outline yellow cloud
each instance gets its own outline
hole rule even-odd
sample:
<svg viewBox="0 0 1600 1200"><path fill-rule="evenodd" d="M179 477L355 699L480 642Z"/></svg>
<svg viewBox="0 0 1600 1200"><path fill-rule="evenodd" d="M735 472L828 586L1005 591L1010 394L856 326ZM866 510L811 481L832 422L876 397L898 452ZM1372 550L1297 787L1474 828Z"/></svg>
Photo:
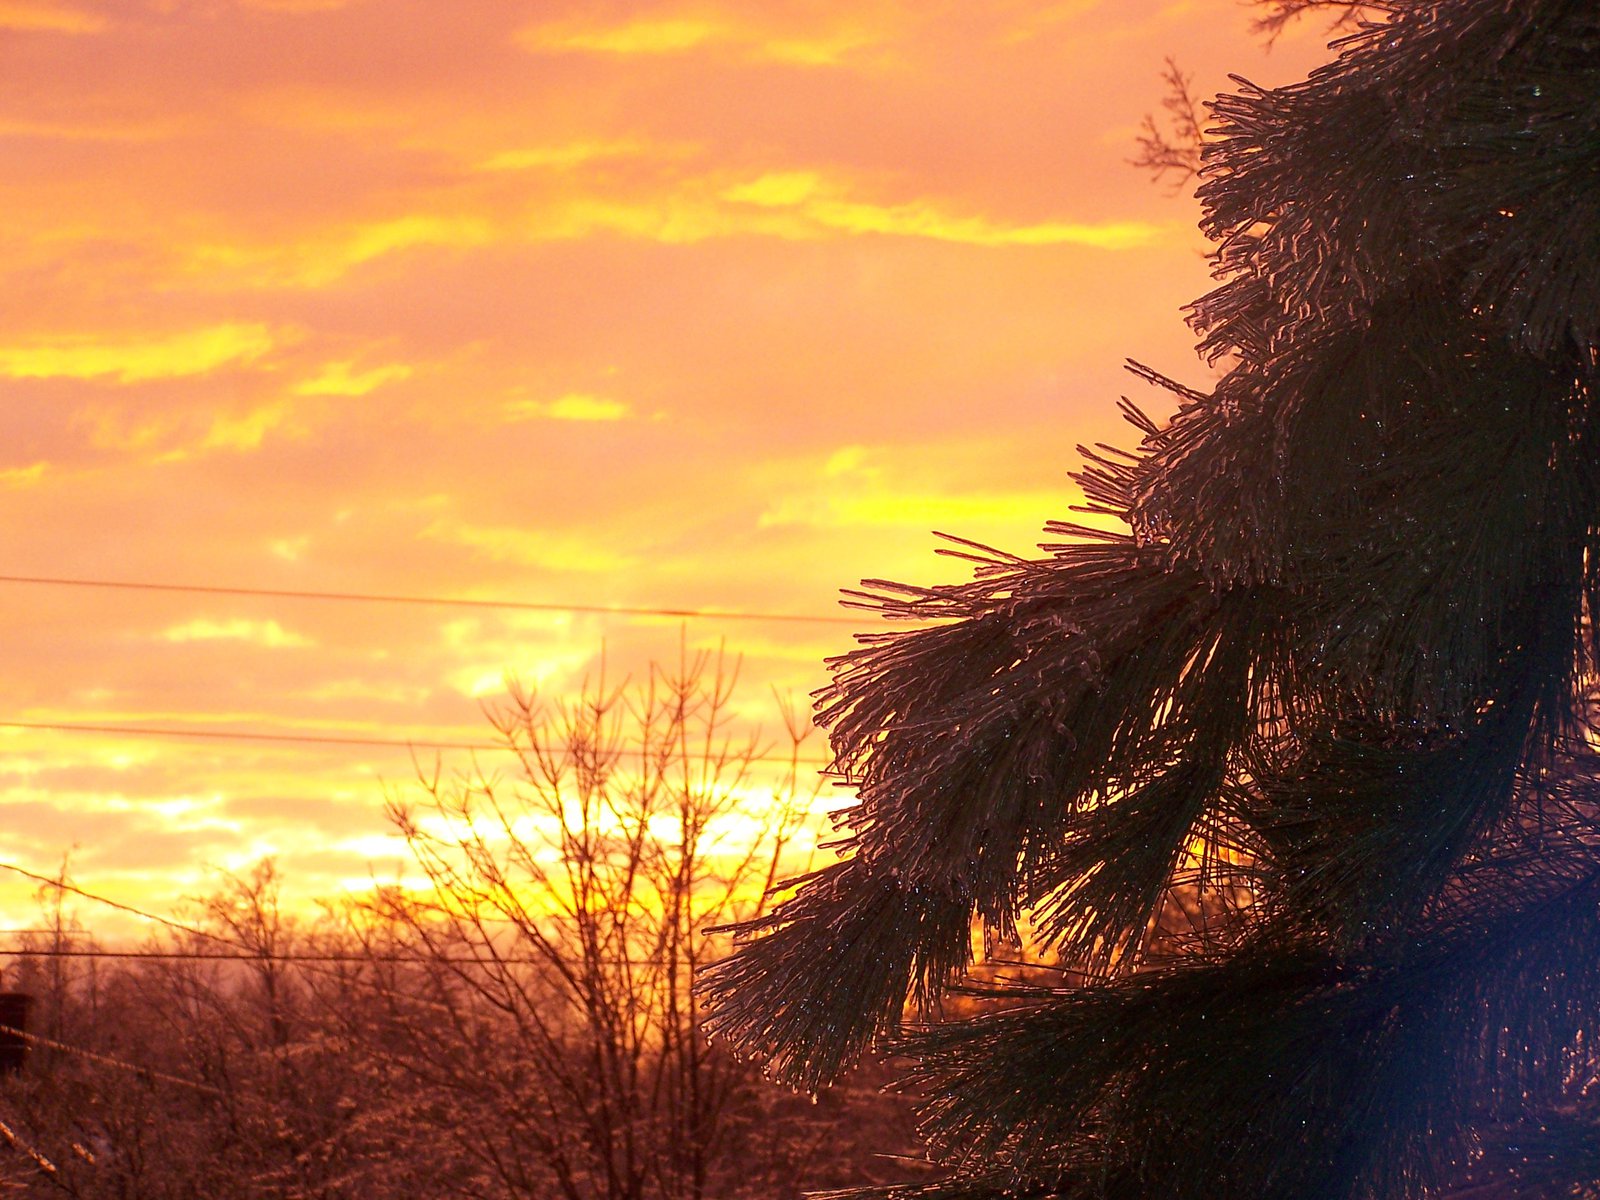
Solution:
<svg viewBox="0 0 1600 1200"><path fill-rule="evenodd" d="M49 467L43 460L26 467L16 467L0 469L0 487L15 489L23 489L37 485Z"/></svg>
<svg viewBox="0 0 1600 1200"><path fill-rule="evenodd" d="M642 156L650 151L646 144L632 139L605 141L584 141L501 151L478 163L476 169L483 171L498 171L540 169L567 169L598 161Z"/></svg>
<svg viewBox="0 0 1600 1200"><path fill-rule="evenodd" d="M391 219L349 226L297 243L254 246L212 245L197 248L190 258L193 273L214 278L219 271L242 271L258 285L320 287L337 281L351 269L394 252L423 247L469 248L488 244L497 238L494 225L486 218L460 215L413 214Z"/></svg>
<svg viewBox="0 0 1600 1200"><path fill-rule="evenodd" d="M384 833L373 833L360 835L344 839L334 844L333 849L363 859L407 859L411 857L409 845L402 835ZM371 881L367 880L365 885L370 886Z"/></svg>
<svg viewBox="0 0 1600 1200"><path fill-rule="evenodd" d="M348 6L352 0L242 0L245 7L271 12L291 14L302 14L337 10Z"/></svg>
<svg viewBox="0 0 1600 1200"><path fill-rule="evenodd" d="M866 448L860 445L847 445L834 452L823 465L822 472L825 477L836 477L855 474L876 475L878 471L864 469L867 453Z"/></svg>
<svg viewBox="0 0 1600 1200"><path fill-rule="evenodd" d="M846 28L830 36L810 38L775 38L762 43L759 56L779 62L803 66L841 66L858 51L877 45L882 41L881 37L859 28Z"/></svg>
<svg viewBox="0 0 1600 1200"><path fill-rule="evenodd" d="M213 419L212 425L200 445L201 450L225 450L246 451L258 448L268 432L282 424L289 412L287 404L275 403L238 415L220 415Z"/></svg>
<svg viewBox="0 0 1600 1200"><path fill-rule="evenodd" d="M1063 0L1063 2L1044 5L1029 13L1002 39L1009 44L1026 41L1057 27L1075 22L1102 7L1103 0Z"/></svg>
<svg viewBox="0 0 1600 1200"><path fill-rule="evenodd" d="M617 201L588 197L578 198L530 222L525 235L536 241L578 239L602 232L669 244L689 244L717 237L756 233L797 236L788 232L795 219L786 213L769 220L764 212L752 217L734 213L694 195L668 195L637 202Z"/></svg>
<svg viewBox="0 0 1600 1200"><path fill-rule="evenodd" d="M536 52L583 52L625 56L662 56L712 49L730 51L738 57L803 66L837 66L861 49L882 43L883 36L852 23L820 35L814 33L794 34L697 16L645 17L610 26L583 26L567 23L531 27L520 32L516 39L525 47Z"/></svg>
<svg viewBox="0 0 1600 1200"><path fill-rule="evenodd" d="M266 325L232 323L142 340L100 340L91 335L70 336L0 347L0 375L16 378L93 378L114 375L122 384L203 374L230 363L249 363L269 352L276 342Z"/></svg>
<svg viewBox="0 0 1600 1200"><path fill-rule="evenodd" d="M551 647L544 653L530 652L523 648L507 647L509 657L487 662L470 663L445 673L445 683L461 694L479 699L504 694L508 681L515 680L523 686L541 690L555 680L565 680L580 672L593 656L588 649Z"/></svg>
<svg viewBox="0 0 1600 1200"><path fill-rule="evenodd" d="M309 535L302 535L297 537L275 539L269 542L268 547L273 555L286 561L295 562L300 560L311 541Z"/></svg>
<svg viewBox="0 0 1600 1200"><path fill-rule="evenodd" d="M106 118L84 121L69 119L45 119L10 117L0 117L0 135L70 141L99 141L133 143L147 143L171 138L183 132L189 126L184 118L166 117L154 119ZM0 18L0 30L6 27Z"/></svg>
<svg viewBox="0 0 1600 1200"><path fill-rule="evenodd" d="M107 28L108 23L104 17L49 0L0 0L0 28L22 31L80 34L98 33Z"/></svg>
<svg viewBox="0 0 1600 1200"><path fill-rule="evenodd" d="M830 200L810 207L807 213L826 227L852 233L878 233L992 247L1011 246L1036 246L1070 244L1106 249L1129 249L1153 243L1166 231L1166 227L1148 222L1120 221L1096 223L1050 222L1022 225L997 224L981 217L956 217L942 211L936 206L923 202L886 206Z"/></svg>
<svg viewBox="0 0 1600 1200"><path fill-rule="evenodd" d="M1012 224L996 222L981 216L954 215L928 199L886 205L847 199L843 188L810 171L777 171L723 189L722 198L733 203L768 210L791 209L814 228L809 236L822 236L828 231L913 237L988 247L1070 244L1109 249L1124 249L1150 244L1168 230L1150 222L1120 221L1096 223L1058 222Z"/></svg>
<svg viewBox="0 0 1600 1200"><path fill-rule="evenodd" d="M762 207L790 207L803 204L818 196L824 190L820 175L811 171L776 171L766 173L754 180L729 187L722 192L723 198L741 204L750 204Z"/></svg>
<svg viewBox="0 0 1600 1200"><path fill-rule="evenodd" d="M584 537L525 528L480 526L440 521L426 528L421 535L468 547L493 560L515 562L551 570L602 573L623 571L635 563L631 556L615 552Z"/></svg>
<svg viewBox="0 0 1600 1200"><path fill-rule="evenodd" d="M546 419L583 422L608 422L622 420L630 415L630 407L624 402L583 393L569 393L551 401L518 400L507 403L502 410L511 420Z"/></svg>
<svg viewBox="0 0 1600 1200"><path fill-rule="evenodd" d="M414 373L412 368L404 364L389 364L352 374L353 362L346 360L326 363L317 375L295 386L294 394L309 396L363 396L389 382L407 379Z"/></svg>
<svg viewBox="0 0 1600 1200"><path fill-rule="evenodd" d="M313 232L301 238L254 245L213 245L192 251L189 268L213 286L235 272L244 286L313 288L331 285L357 266L407 250L436 246L467 250L500 244L531 244L612 235L680 246L726 237L761 237L800 241L869 235L922 239L991 248L1072 245L1114 250L1141 247L1178 234L1182 223L1045 221L1015 222L957 209L952 202L926 196L888 203L860 196L847 180L812 170L775 170L738 179L719 173L686 177L673 173L654 190L631 184L627 193L561 188L530 197L524 188L498 200L498 212L475 215L418 214ZM508 172L520 165L579 163L625 144L594 143L502 153L479 164L480 170ZM330 375L327 390L299 394L361 394L339 390L358 378L374 387L396 377L358 376L346 365L343 375Z"/></svg>
<svg viewBox="0 0 1600 1200"><path fill-rule="evenodd" d="M509 679L540 689L557 676L570 678L593 659L596 631L591 628L577 629L573 613L543 613L539 614L506 614L491 621L473 617L445 621L440 627L441 643L460 664L445 675L447 685L466 696L479 697L503 693Z"/></svg>
<svg viewBox="0 0 1600 1200"><path fill-rule="evenodd" d="M699 47L709 42L725 40L730 36L727 27L715 22L692 18L643 18L609 28L578 29L567 27L548 27L528 29L518 35L518 40L530 49L564 51L593 51L621 55L655 55L679 53Z"/></svg>
<svg viewBox="0 0 1600 1200"><path fill-rule="evenodd" d="M936 201L921 199L892 205L852 200L811 172L777 172L710 193L701 185L689 185L677 194L636 202L581 197L530 221L523 235L534 241L577 239L605 232L669 244L688 244L721 237L758 236L800 241L867 235L916 238L983 247L1075 245L1111 250L1139 248L1176 234L1182 225L1132 221L1007 223L981 216L955 214Z"/></svg>
<svg viewBox="0 0 1600 1200"><path fill-rule="evenodd" d="M345 679L331 681L297 693L302 697L320 703L355 701L416 705L426 701L432 691L429 687L399 682L386 682L358 679Z"/></svg>
<svg viewBox="0 0 1600 1200"><path fill-rule="evenodd" d="M491 239L490 225L481 218L420 214L401 217L360 227L349 238L342 249L341 258L350 263L364 262L395 250L424 245L455 246L479 245Z"/></svg>
<svg viewBox="0 0 1600 1200"><path fill-rule="evenodd" d="M166 412L146 417L126 410L128 406L86 407L77 415L77 422L88 429L89 442L98 448L137 454L152 462L168 463L183 461L215 451L247 452L258 448L269 433L284 425L294 413L289 403L282 400L240 412Z"/></svg>
<svg viewBox="0 0 1600 1200"><path fill-rule="evenodd" d="M163 640L176 643L199 641L242 641L272 648L307 647L315 644L311 639L284 629L276 620L258 620L237 618L221 621L199 618L165 629L160 636Z"/></svg>

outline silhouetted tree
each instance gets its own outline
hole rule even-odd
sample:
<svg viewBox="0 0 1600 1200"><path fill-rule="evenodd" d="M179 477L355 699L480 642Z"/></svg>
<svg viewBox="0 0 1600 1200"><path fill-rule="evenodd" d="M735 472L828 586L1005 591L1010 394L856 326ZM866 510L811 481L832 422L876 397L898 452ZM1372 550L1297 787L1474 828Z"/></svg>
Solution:
<svg viewBox="0 0 1600 1200"><path fill-rule="evenodd" d="M39 883L40 921L6 945L6 987L33 997L22 1069L0 1074L0 1192L81 1200L186 1200L243 1196L296 1200L797 1200L803 1189L908 1178L918 1167L884 1152L915 1149L907 1103L874 1087L888 1072L875 1063L810 1103L704 1041L693 969L727 947L709 927L763 911L775 879L813 858L818 779L805 756L810 720L780 698L783 731L776 754L747 737L731 660L685 650L674 670L654 665L642 680L545 700L516 687L486 710L506 753L426 774L421 791L393 796L390 815L412 852L410 878L297 915L280 902L281 876L270 858L184 902L180 917L145 914L157 931L139 946L99 945L79 923L77 902L104 899L72 882L66 862Z"/></svg>
<svg viewBox="0 0 1600 1200"><path fill-rule="evenodd" d="M1166 90L1161 102L1164 117L1146 113L1135 139L1137 149L1130 165L1151 171L1153 179L1162 180L1173 175L1179 187L1199 173L1207 134L1201 104L1193 89L1193 78L1184 72L1176 58L1169 55L1160 74ZM1309 14L1330 15L1329 32L1344 32L1402 7L1407 0L1253 0L1260 14L1252 23L1253 30L1271 46L1288 25Z"/></svg>
<svg viewBox="0 0 1600 1200"><path fill-rule="evenodd" d="M1122 533L1056 523L1040 560L959 545L978 566L972 583L927 589L875 581L859 596L890 618L939 618L933 626L872 634L839 660L818 712L858 802L841 816L848 854L744 931L744 946L705 975L711 1026L794 1084L815 1087L880 1038L912 1059L932 1151L953 1169L945 1182L871 1192L894 1197L1562 1197L1600 1195L1600 767L1590 706L1597 671L1600 311L1600 7L1591 0L1399 0L1304 83L1217 99L1199 192L1220 286L1192 307L1203 353L1230 368L1208 394L1139 371L1178 396L1177 415L1160 425L1125 405L1143 440L1134 454L1096 448L1078 477L1094 511L1123 519ZM992 988L1007 1005L973 1019L901 1029L906 999L928 1006L967 976L975 930L1008 937L1024 919L1062 967L1059 984Z"/></svg>
<svg viewBox="0 0 1600 1200"><path fill-rule="evenodd" d="M1364 20L1418 6L1417 0L1253 0L1262 13L1253 22L1253 30L1271 41L1276 39L1290 23L1307 14L1321 14L1330 16L1330 31L1342 33L1353 30Z"/></svg>
<svg viewBox="0 0 1600 1200"><path fill-rule="evenodd" d="M914 1149L907 1104L870 1086L882 1067L860 1073L814 1104L801 1101L703 1037L695 970L727 949L727 938L712 928L764 911L775 881L813 858L818 777L803 755L812 724L802 711L780 703L784 731L775 754L743 735L732 660L686 649L675 668L654 665L644 678L613 687L595 679L564 701L513 688L486 711L507 751L494 771L475 761L470 772L425 775L421 791L390 806L415 870L411 886L383 888L347 911L347 939L361 949L342 968L346 988L366 989L362 1004L329 1005L330 1022L349 1012L342 1034L351 1058L397 1106L410 1102L405 1127L425 1129L451 1170L420 1195L506 1200L797 1200L802 1188L907 1178L916 1168L883 1159L885 1149Z"/></svg>

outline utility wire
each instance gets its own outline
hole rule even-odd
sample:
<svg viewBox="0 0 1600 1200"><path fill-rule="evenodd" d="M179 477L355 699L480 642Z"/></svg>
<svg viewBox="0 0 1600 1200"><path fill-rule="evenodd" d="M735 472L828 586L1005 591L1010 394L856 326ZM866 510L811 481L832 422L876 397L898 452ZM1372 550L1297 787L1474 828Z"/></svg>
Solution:
<svg viewBox="0 0 1600 1200"><path fill-rule="evenodd" d="M181 957L210 957L260 961L264 957L237 940L146 911L66 882L62 879L45 876L10 863L0 862L0 869L8 870L50 886L65 890L84 898L186 934L231 948L239 953L209 956L190 954ZM334 976L338 980L366 986L387 997L400 995L376 981L363 978L349 979L341 973ZM73 957L57 947L47 951L12 951L18 957L32 954L42 957ZM97 951L80 956L109 957L154 957L150 952L121 953ZM450 1012L448 1005L407 997L428 1007ZM306 963L315 971L318 966L323 966L323 974L331 974L323 963Z"/></svg>
<svg viewBox="0 0 1600 1200"><path fill-rule="evenodd" d="M41 883L187 934L225 946L235 952L176 951L80 949L58 947L0 951L0 955L29 956L47 958L97 958L127 960L148 959L166 961L198 960L321 965L376 963L418 965L543 965L550 960L543 956L468 956L377 953L373 952L295 953L261 953L232 938L149 912L85 889L61 879L34 872L11 863L0 861L0 867ZM655 958L608 958L600 960L602 966L664 966L668 961Z"/></svg>
<svg viewBox="0 0 1600 1200"><path fill-rule="evenodd" d="M0 949L0 955L22 958L99 959L122 961L196 961L294 965L364 965L369 964L431 966L527 966L548 965L552 960L547 956L468 955L366 952L286 952L258 953L240 945L236 952L88 949L63 947ZM672 965L668 959L606 957L585 960L602 966L663 967Z"/></svg>
<svg viewBox="0 0 1600 1200"><path fill-rule="evenodd" d="M246 731L185 729L107 724L35 722L8 720L0 722L0 727L51 732L111 734L138 737L163 737L229 741L386 747L422 749L489 751L507 749L504 743L390 739L344 735L286 734Z"/></svg>
<svg viewBox="0 0 1600 1200"><path fill-rule="evenodd" d="M99 894L88 891L61 878L47 876L8 862L0 861L0 870L6 870L51 887L70 892L83 898L162 925L174 931L215 942L248 952L248 948L233 940L175 920L157 915Z"/></svg>
<svg viewBox="0 0 1600 1200"><path fill-rule="evenodd" d="M429 750L506 751L514 749L505 743L484 742L389 739L348 735L285 734L249 731L178 729L136 725L38 722L0 720L0 728L67 733L268 743L378 747ZM730 753L730 758L739 761L794 763L798 765L824 767L832 765L833 759L816 756L795 757L780 751L750 755ZM647 750L623 747L621 753L633 756L644 756ZM571 747L549 747L563 752Z"/></svg>
<svg viewBox="0 0 1600 1200"><path fill-rule="evenodd" d="M50 586L308 600L396 604L538 612L564 612L624 616L649 616L682 619L860 625L860 621L851 617L735 610L547 602L510 601L373 593L333 592L60 577L0 575L0 583Z"/></svg>
<svg viewBox="0 0 1600 1200"><path fill-rule="evenodd" d="M219 1088L84 1048L61 1042L12 1026L0 1024L0 1034L13 1036L33 1044L71 1054L137 1074L143 1077L160 1080L219 1097L226 1097L228 1093Z"/></svg>

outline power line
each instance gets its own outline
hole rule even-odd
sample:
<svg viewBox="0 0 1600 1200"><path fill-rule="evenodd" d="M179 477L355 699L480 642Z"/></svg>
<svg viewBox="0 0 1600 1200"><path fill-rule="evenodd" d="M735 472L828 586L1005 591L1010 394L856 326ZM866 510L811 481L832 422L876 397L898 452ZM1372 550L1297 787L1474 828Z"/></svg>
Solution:
<svg viewBox="0 0 1600 1200"><path fill-rule="evenodd" d="M101 948L38 947L17 949L0 949L0 956L71 959L237 962L255 964L309 965L369 965L459 966L548 965L553 961L549 956L509 955L498 954L468 955L367 952L255 952L241 945L238 952L141 950L121 950ZM670 966L668 959L604 957L585 961L605 966Z"/></svg>
<svg viewBox="0 0 1600 1200"><path fill-rule="evenodd" d="M54 947L0 950L0 955L27 956L46 958L93 958L129 960L183 961L187 960L322 965L340 964L473 965L546 965L550 960L548 956L509 956L501 955L401 954L367 951L262 953L238 940L150 912L82 888L63 879L43 875L1 860L0 867L47 885L198 938L231 948L233 953L199 951L123 950ZM667 960L656 958L602 958L601 966L669 966Z"/></svg>
<svg viewBox="0 0 1600 1200"><path fill-rule="evenodd" d="M259 961L263 957L241 942L170 918L160 916L69 883L63 879L48 877L11 863L0 862L1 868L109 907L150 921L174 930L242 952L208 957ZM126 955L113 952L96 951L79 955L69 955L57 947L47 951L31 951L11 952L20 956L31 953L47 957L150 957L150 952L136 952ZM386 996L398 995L375 980L356 978L354 982L371 988ZM448 1007L435 1002L420 1000L423 1005L449 1012ZM324 964L306 963L314 972L319 965L324 967L323 974L329 974ZM345 982L352 982L341 974L335 977ZM203 957L192 953L183 957Z"/></svg>
<svg viewBox="0 0 1600 1200"><path fill-rule="evenodd" d="M502 751L514 749L505 743L392 739L343 735L289 734L248 731L180 729L136 725L40 722L2 720L0 728L50 732L265 743L352 746L432 750ZM833 759L814 756L798 757L779 752L748 755L732 753L728 756L735 761L777 762L820 767L831 766ZM624 748L621 752L633 756L648 754L644 749ZM564 751L571 747L548 747Z"/></svg>
<svg viewBox="0 0 1600 1200"><path fill-rule="evenodd" d="M131 1062L82 1047L60 1042L13 1026L0 1024L0 1033L16 1037L25 1041L123 1070L151 1079L155 1079L220 1097L225 1097L229 1094L213 1086Z"/></svg>
<svg viewBox="0 0 1600 1200"><path fill-rule="evenodd" d="M622 616L648 616L681 619L860 625L860 621L850 617L737 610L497 600L373 593L335 592L62 577L0 575L0 583L158 592L327 601L374 603L539 612L564 612Z"/></svg>
<svg viewBox="0 0 1600 1200"><path fill-rule="evenodd" d="M162 737L228 741L355 746L368 746L422 749L491 751L507 749L503 743L389 739L343 735L289 734L248 731L181 729L131 725L36 722L8 720L0 722L0 727L51 732L111 734L138 737Z"/></svg>
<svg viewBox="0 0 1600 1200"><path fill-rule="evenodd" d="M51 887L66 891L117 910L160 924L175 931L243 950L249 949L236 941L175 920L160 916L96 893L90 892L61 878L47 876L8 862L0 861L0 869L6 870Z"/></svg>

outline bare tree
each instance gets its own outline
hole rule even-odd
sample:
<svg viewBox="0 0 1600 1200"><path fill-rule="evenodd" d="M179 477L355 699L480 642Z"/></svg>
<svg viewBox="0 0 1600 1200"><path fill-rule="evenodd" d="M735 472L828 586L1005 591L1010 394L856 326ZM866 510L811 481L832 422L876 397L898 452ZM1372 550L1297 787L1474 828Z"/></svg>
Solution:
<svg viewBox="0 0 1600 1200"><path fill-rule="evenodd" d="M1295 20L1308 13L1331 15L1328 32L1339 33L1355 30L1363 19L1374 19L1405 6L1406 0L1255 0L1256 5L1265 11L1253 21L1253 31L1272 42Z"/></svg>
<svg viewBox="0 0 1600 1200"><path fill-rule="evenodd" d="M1147 113L1143 118L1134 156L1129 160L1133 166L1150 171L1154 179L1161 182L1171 177L1174 189L1180 189L1200 172L1206 132L1204 106L1193 91L1193 77L1185 73L1174 56L1167 56L1161 75L1164 92L1161 102L1163 116ZM1355 30L1363 20L1377 20L1405 5L1407 0L1250 0L1261 13L1252 23L1252 30L1270 45L1298 18L1313 13L1332 16L1327 31L1331 34Z"/></svg>
<svg viewBox="0 0 1600 1200"><path fill-rule="evenodd" d="M403 1121L403 1093L378 1077L342 1029L360 1021L371 993L320 960L351 957L351 948L305 928L281 910L277 869L267 860L241 875L223 875L215 892L187 903L187 921L170 920L159 937L118 952L72 932L76 920L62 914L66 875L41 891L45 930L25 938L7 984L36 996L43 1017L29 1035L32 1057L23 1073L0 1080L0 1177L36 1195L102 1200L160 1200L238 1194L348 1200L427 1195L442 1163L428 1126Z"/></svg>
<svg viewBox="0 0 1600 1200"><path fill-rule="evenodd" d="M720 950L711 928L759 913L817 791L803 780L799 751L809 728L789 714L787 769L764 784L756 778L761 747L732 733L734 668L718 654L685 655L675 672L656 668L638 685L613 687L596 680L575 702L547 704L516 685L489 716L515 760L509 777L482 767L448 778L436 767L424 779L421 799L392 803L391 813L427 883L420 889L382 891L358 924L390 1005L375 1044L418 1085L450 1099L463 1153L495 1194L634 1200L722 1195L731 1173L731 1106L747 1097L752 1074L703 1040L694 973Z"/></svg>
<svg viewBox="0 0 1600 1200"><path fill-rule="evenodd" d="M1167 118L1163 126L1153 114L1145 114L1137 140L1138 152L1131 161L1133 165L1150 171L1154 179L1162 181L1169 173L1177 175L1176 185L1180 187L1199 171L1204 140L1200 107L1192 90L1192 77L1184 73L1174 57L1168 56L1161 76L1167 91L1161 102Z"/></svg>
<svg viewBox="0 0 1600 1200"><path fill-rule="evenodd" d="M508 750L497 772L487 758L451 776L438 767L391 815L410 843L417 876L328 908L323 921L287 911L272 861L219 879L141 946L103 951L77 928L66 871L40 891L44 918L7 982L40 998L33 1057L22 1073L0 1079L0 1182L32 1195L101 1200L166 1200L230 1194L320 1200L566 1197L572 1200L683 1200L701 1196L794 1199L803 1187L889 1182L909 1173L881 1151L913 1148L907 1105L874 1092L885 1071L875 1068L813 1104L772 1085L701 1037L694 970L726 949L713 927L762 912L780 875L806 868L819 779L801 753L811 727L793 706L784 706L776 754L737 732L734 669L717 655L685 655L674 671L654 670L637 685L596 685L568 703L545 703L516 687L489 713Z"/></svg>

